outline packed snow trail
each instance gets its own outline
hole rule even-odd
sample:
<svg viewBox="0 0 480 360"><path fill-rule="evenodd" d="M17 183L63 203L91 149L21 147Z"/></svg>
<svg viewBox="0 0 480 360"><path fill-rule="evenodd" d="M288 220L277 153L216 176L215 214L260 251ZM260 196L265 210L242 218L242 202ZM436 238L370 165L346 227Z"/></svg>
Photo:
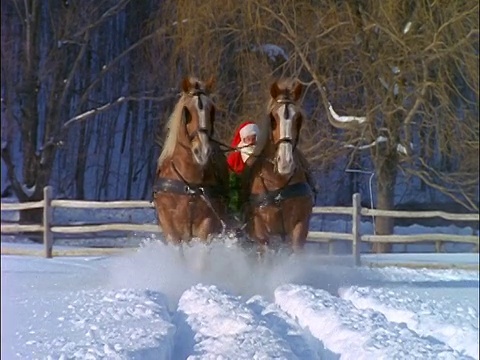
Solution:
<svg viewBox="0 0 480 360"><path fill-rule="evenodd" d="M423 338L402 324L389 322L383 314L369 309L362 310L357 308L349 301L334 297L324 290L298 285L283 285L275 290L275 301L283 310L296 319L302 327L307 328L330 349L339 354L342 359L362 360L377 359L420 359L424 360L451 359L469 359L470 357L461 355L444 344L431 338Z"/></svg>
<svg viewBox="0 0 480 360"><path fill-rule="evenodd" d="M178 343L185 343L194 341L191 354L177 354L181 359L188 358L194 360L210 358L246 359L299 359L289 342L263 319L261 314L257 314L239 297L227 293L214 286L196 285L182 295L178 308L178 317L184 320L184 325L179 328L180 335Z"/></svg>
<svg viewBox="0 0 480 360"><path fill-rule="evenodd" d="M382 313L388 321L399 324L403 323L420 335L426 337L432 336L449 345L451 348L475 358L479 358L478 338L479 334L478 321L478 312L470 306L463 306L460 299L455 304L445 298L441 301L428 299L426 295L422 297L408 290L362 287L355 286L338 291L342 298L351 301L357 309L371 309Z"/></svg>

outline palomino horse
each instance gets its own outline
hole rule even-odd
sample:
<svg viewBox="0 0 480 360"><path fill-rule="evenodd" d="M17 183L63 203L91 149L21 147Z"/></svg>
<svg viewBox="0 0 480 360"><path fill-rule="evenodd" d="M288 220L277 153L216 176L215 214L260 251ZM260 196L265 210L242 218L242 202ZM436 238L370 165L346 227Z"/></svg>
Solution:
<svg viewBox="0 0 480 360"><path fill-rule="evenodd" d="M221 232L226 228L223 219L226 213L226 197L228 193L228 170L225 156L211 139L214 129L215 107L210 95L214 82L213 78L206 82L190 77L183 80L181 84L182 91L181 96L168 121L168 132L161 155L158 160L154 190L154 201L160 226L167 240L176 244L198 237L203 240L208 240L210 235Z"/></svg>
<svg viewBox="0 0 480 360"><path fill-rule="evenodd" d="M255 153L247 162L247 169L244 176L243 198L245 202L246 233L259 245L259 254L263 253L271 243L272 236L280 236L284 245L289 244L294 252L302 250L306 241L313 204L313 193L306 181L303 156L296 149L304 116L298 104L303 89L303 85L290 79L283 79L272 84L270 90L271 98L268 103L267 116L259 123L260 133Z"/></svg>

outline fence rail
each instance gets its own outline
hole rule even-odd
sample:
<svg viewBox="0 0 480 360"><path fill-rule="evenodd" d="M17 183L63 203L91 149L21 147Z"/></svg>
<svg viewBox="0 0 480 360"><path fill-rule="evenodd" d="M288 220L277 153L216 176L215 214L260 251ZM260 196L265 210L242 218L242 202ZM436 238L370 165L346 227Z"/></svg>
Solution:
<svg viewBox="0 0 480 360"><path fill-rule="evenodd" d="M400 243L435 242L437 252L441 251L442 242L466 243L475 245L478 250L479 236L473 235L427 234L405 235L375 235L361 234L361 216L378 216L400 218L425 218L440 217L447 220L460 221L479 221L479 214L456 214L439 211L399 211L362 208L360 194L356 193L352 199L352 207L313 207L313 214L327 214L348 215L352 217L352 228L350 233L345 233L310 231L307 238L312 242L328 242L329 253L332 253L332 245L334 240L344 240L352 242L352 251L356 265L360 264L360 246L362 242L371 243ZM161 232L159 225L143 224L115 223L88 225L53 226L53 208L113 209L118 208L154 208L153 204L147 201L114 201L106 202L96 201L56 200L52 199L52 190L48 185L44 190L44 199L36 202L22 203L1 203L1 211L16 211L43 208L43 224L1 224L1 233L43 232L44 253L47 258L52 258L53 238L54 233L72 234L91 233L107 231L126 231Z"/></svg>

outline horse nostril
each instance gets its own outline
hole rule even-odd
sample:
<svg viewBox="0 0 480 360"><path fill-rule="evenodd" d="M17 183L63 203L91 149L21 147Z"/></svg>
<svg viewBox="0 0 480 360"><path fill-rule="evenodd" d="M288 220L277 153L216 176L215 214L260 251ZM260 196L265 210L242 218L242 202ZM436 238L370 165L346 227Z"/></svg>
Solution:
<svg viewBox="0 0 480 360"><path fill-rule="evenodd" d="M194 155L197 156L198 156L200 152L198 148L194 148L193 151Z"/></svg>

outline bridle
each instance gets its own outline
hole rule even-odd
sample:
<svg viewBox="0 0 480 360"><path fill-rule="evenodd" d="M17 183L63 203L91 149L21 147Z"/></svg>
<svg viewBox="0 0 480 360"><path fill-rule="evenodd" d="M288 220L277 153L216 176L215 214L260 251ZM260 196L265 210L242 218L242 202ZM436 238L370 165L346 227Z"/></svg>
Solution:
<svg viewBox="0 0 480 360"><path fill-rule="evenodd" d="M193 131L194 132L189 133L187 125L189 124L186 122L184 122L186 136L190 144L200 133L206 134L209 141L210 141L213 134L213 123L210 130L205 125L199 124L198 128ZM183 94L192 98L197 96L198 102L198 107L201 111L205 107L202 101L201 95L204 95L208 97L204 90L198 89L193 90Z"/></svg>
<svg viewBox="0 0 480 360"><path fill-rule="evenodd" d="M275 154L277 152L279 145L283 143L290 144L292 145L292 152L295 150L298 143L299 135L298 131L294 140L290 137L283 137L274 142L272 137L272 141L274 144L275 150ZM277 99L276 101L278 104L285 105L284 116L285 118L289 118L289 105L295 105L295 104L292 100L288 99ZM273 136L273 132L272 131L271 136Z"/></svg>

